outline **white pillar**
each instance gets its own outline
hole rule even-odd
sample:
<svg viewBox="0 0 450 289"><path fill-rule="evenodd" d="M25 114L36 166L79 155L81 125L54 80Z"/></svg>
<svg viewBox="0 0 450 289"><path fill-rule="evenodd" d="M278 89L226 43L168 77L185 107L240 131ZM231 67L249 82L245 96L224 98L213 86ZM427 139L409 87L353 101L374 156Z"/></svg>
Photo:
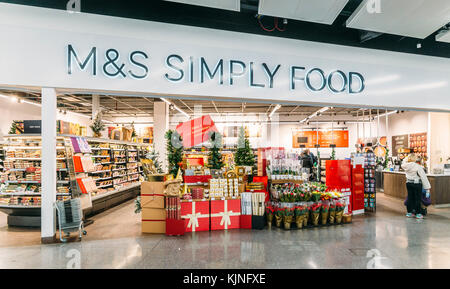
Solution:
<svg viewBox="0 0 450 289"><path fill-rule="evenodd" d="M154 114L153 118L154 124L154 133L153 144L154 148L159 154L160 161L162 165L163 170L167 172L167 162L166 145L165 134L169 128L169 105L162 101L154 101Z"/></svg>
<svg viewBox="0 0 450 289"><path fill-rule="evenodd" d="M100 99L99 95L93 95L92 98L92 119L94 119L98 111L99 112L100 110Z"/></svg>
<svg viewBox="0 0 450 289"><path fill-rule="evenodd" d="M57 96L54 88L42 88L42 106L41 110L42 122L42 156L41 154L42 162L41 167L42 171L41 182L42 180L41 209L41 239L43 243L53 242L55 235L55 211L53 206L56 199L56 181L57 177L56 172L56 124Z"/></svg>

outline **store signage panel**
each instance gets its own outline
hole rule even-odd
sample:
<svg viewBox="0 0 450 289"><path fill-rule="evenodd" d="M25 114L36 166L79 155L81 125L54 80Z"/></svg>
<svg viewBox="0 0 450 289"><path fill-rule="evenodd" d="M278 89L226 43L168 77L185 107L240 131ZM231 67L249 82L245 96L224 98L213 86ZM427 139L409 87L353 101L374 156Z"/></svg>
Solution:
<svg viewBox="0 0 450 289"><path fill-rule="evenodd" d="M348 130L338 130L334 131L299 131L293 133L293 148L299 148L303 146L306 148L314 148L317 143L321 147L326 148L330 147L331 144L335 144L337 148L345 148L349 147L349 134Z"/></svg>
<svg viewBox="0 0 450 289"><path fill-rule="evenodd" d="M209 115L208 115L190 120L186 122L181 123L176 127L176 131L179 133L183 140L183 147L191 147L205 143L209 140L209 132L218 131L212 119Z"/></svg>
<svg viewBox="0 0 450 289"><path fill-rule="evenodd" d="M157 94L190 96L208 98L222 98L274 102L291 102L330 105L345 105L414 108L450 111L450 60L448 59L350 47L216 30L96 15L78 14L69 16L63 11L13 5L0 4L0 37L7 40L0 47L0 86L40 86L92 91L112 91L127 95Z"/></svg>

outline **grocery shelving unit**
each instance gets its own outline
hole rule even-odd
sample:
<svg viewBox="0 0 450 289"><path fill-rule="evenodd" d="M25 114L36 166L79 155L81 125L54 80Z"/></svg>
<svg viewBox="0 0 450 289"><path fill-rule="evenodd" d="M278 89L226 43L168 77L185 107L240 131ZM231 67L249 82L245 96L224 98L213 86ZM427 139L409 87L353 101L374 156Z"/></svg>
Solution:
<svg viewBox="0 0 450 289"><path fill-rule="evenodd" d="M40 134L25 134L21 135L5 135L7 141L3 144L4 158L2 164L5 168L0 179L2 184L0 192L0 210L8 215L8 225L16 226L39 227L41 211L40 204L42 191L41 190L41 155L42 143ZM92 206L85 211L85 215L92 215L138 195L140 182L143 177L143 170L139 161L146 153L150 146L149 144L135 143L85 137L91 147L93 160L96 165L96 171L85 173L94 179L97 187L96 193L91 193ZM73 162L71 158L73 154L70 139L74 135L57 135L57 199L64 200L79 196L79 190L74 172Z"/></svg>
<svg viewBox="0 0 450 289"><path fill-rule="evenodd" d="M3 172L1 179L0 202L0 210L8 214L8 225L15 226L25 226L36 227L40 226L40 219L41 189L41 151L42 147L41 136L37 134L25 134L21 135L11 135L3 136L7 141L3 144L1 153L3 156L2 162ZM56 194L58 200L62 200L71 199L72 193L67 162L67 148L62 137L57 137L57 181Z"/></svg>
<svg viewBox="0 0 450 289"><path fill-rule="evenodd" d="M87 138L92 151L96 170L87 174L95 180L98 189L96 193L92 195L92 207L87 214L94 214L100 212L126 200L136 197L139 193L140 182L143 178L143 170L139 159L144 158L148 150L152 146L149 144L128 142L113 140L93 138Z"/></svg>

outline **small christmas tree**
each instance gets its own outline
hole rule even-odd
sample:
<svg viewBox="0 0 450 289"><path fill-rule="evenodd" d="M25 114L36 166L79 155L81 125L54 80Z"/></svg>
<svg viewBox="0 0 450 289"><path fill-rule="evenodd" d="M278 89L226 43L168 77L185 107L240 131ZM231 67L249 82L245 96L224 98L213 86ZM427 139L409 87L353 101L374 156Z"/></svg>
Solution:
<svg viewBox="0 0 450 289"><path fill-rule="evenodd" d="M331 160L335 160L336 159L335 154L335 149L333 146L331 154Z"/></svg>
<svg viewBox="0 0 450 289"><path fill-rule="evenodd" d="M131 125L132 131L131 137L133 138L137 137L137 135L135 130L134 121L133 121Z"/></svg>
<svg viewBox="0 0 450 289"><path fill-rule="evenodd" d="M183 156L183 148L182 139L178 132L171 130L167 131L165 136L166 140L166 144L168 163L168 169L169 173L175 177L176 176L181 164Z"/></svg>
<svg viewBox="0 0 450 289"><path fill-rule="evenodd" d="M254 166L255 162L255 160L253 152L250 146L250 143L248 138L246 137L245 132L243 127L241 127L239 131L238 140L238 146L237 150L235 154L235 162L237 166Z"/></svg>
<svg viewBox="0 0 450 289"><path fill-rule="evenodd" d="M209 154L208 157L208 167L212 169L215 169L220 170L224 165L222 157L220 150L222 147L222 137L220 133L216 132L210 132L209 136L210 148Z"/></svg>
<svg viewBox="0 0 450 289"><path fill-rule="evenodd" d="M161 164L159 160L159 153L155 150L153 148L153 150L148 153L147 152L146 158L152 160L153 164L158 174L159 173L163 173L162 165Z"/></svg>
<svg viewBox="0 0 450 289"><path fill-rule="evenodd" d="M90 127L91 129L94 133L94 137L99 137L101 136L101 132L105 129L105 125L102 120L102 117L100 112L98 112L91 126Z"/></svg>
<svg viewBox="0 0 450 289"><path fill-rule="evenodd" d="M10 134L16 134L17 132L17 125L16 121L13 121L10 128L9 133Z"/></svg>

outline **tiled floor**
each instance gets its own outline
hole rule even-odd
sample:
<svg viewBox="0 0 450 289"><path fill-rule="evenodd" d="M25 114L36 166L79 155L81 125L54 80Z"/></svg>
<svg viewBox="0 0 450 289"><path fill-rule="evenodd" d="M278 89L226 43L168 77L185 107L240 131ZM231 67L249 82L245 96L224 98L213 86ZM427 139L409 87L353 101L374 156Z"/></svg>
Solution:
<svg viewBox="0 0 450 289"><path fill-rule="evenodd" d="M93 268L375 268L450 268L450 209L434 209L426 220L405 219L401 201L378 195L378 210L376 214L355 217L352 224L332 227L295 231L286 231L278 229L257 231L253 230L238 230L207 232L201 232L180 237L169 237L158 235L141 235L140 230L139 215L134 214L133 202L129 202L95 217L95 223L87 228L89 234L83 241L65 244L39 245L39 232L13 231L5 226L4 216L0 216L0 268L63 268L70 267Z"/></svg>

